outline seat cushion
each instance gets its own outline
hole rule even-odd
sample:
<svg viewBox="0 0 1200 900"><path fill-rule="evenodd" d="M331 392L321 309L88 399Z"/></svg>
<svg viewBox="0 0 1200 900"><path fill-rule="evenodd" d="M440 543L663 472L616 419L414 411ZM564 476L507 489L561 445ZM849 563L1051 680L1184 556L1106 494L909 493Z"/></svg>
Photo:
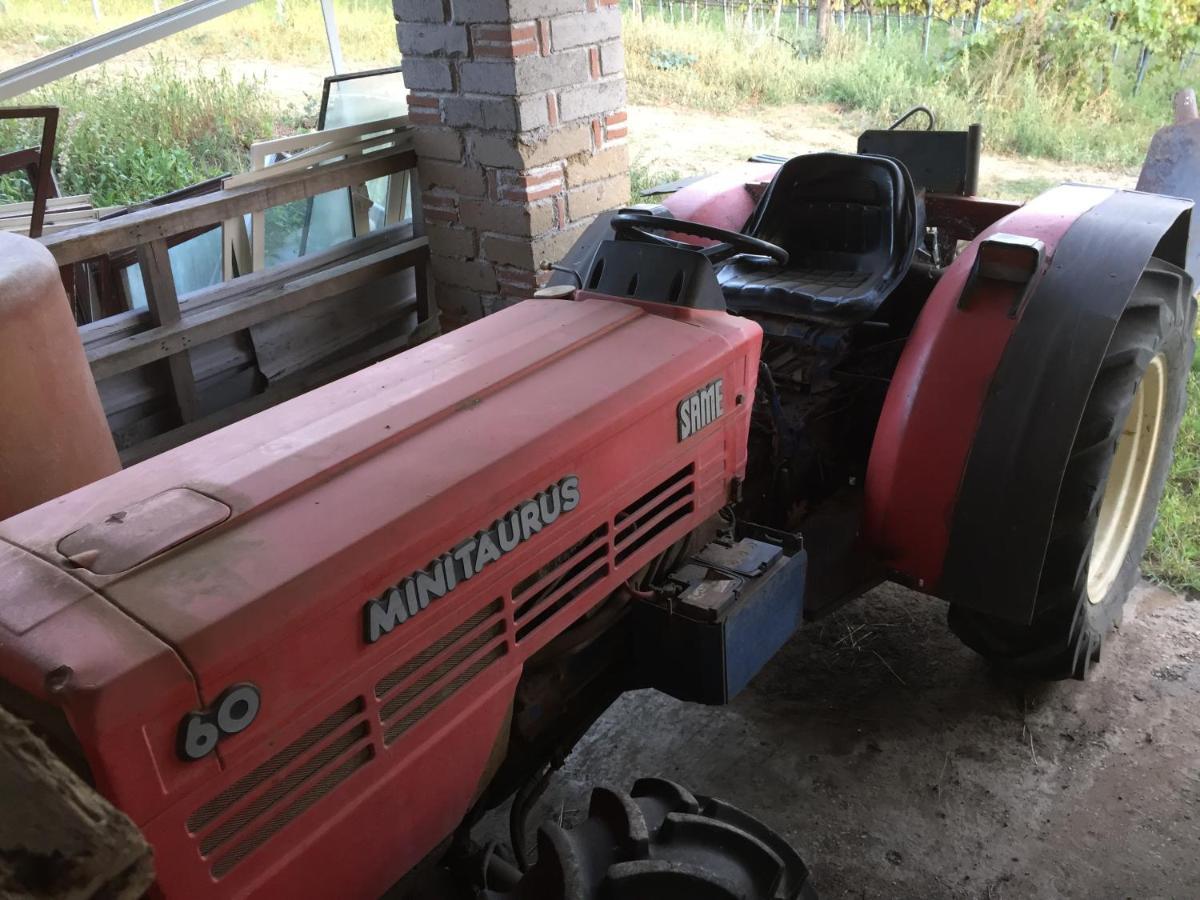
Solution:
<svg viewBox="0 0 1200 900"><path fill-rule="evenodd" d="M758 204L745 232L783 247L791 257L786 267L760 258L737 257L717 272L729 308L735 311L760 311L837 324L850 324L868 318L908 270L922 230L910 179L901 165L887 158L846 154L824 153L795 157L782 166Z"/></svg>

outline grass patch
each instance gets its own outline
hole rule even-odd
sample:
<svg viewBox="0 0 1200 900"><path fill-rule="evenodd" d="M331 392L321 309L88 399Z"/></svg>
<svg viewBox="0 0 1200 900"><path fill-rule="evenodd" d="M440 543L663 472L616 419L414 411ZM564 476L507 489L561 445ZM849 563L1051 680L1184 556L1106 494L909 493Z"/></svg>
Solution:
<svg viewBox="0 0 1200 900"><path fill-rule="evenodd" d="M245 169L249 143L275 135L278 126L298 114L281 108L277 100L252 79L236 79L223 72L213 76L186 76L175 66L159 60L148 73L107 72L103 69L60 81L20 98L22 103L59 105L61 109L55 166L61 192L66 195L90 193L96 206L125 205L177 189L226 172ZM36 145L40 137L40 123L20 123L0 122L0 149ZM23 176L11 175L0 179L0 203L32 199L29 183Z"/></svg>
<svg viewBox="0 0 1200 900"><path fill-rule="evenodd" d="M838 105L853 127L884 126L915 104L929 105L938 115L940 127L960 128L982 121L989 150L1110 167L1126 167L1142 161L1150 134L1171 119L1170 95L1189 75L1168 64L1153 69L1138 97L1131 96L1132 75L1119 70L1102 92L1081 93L1077 83L1057 79L1032 67L1022 68L1000 51L950 49L946 36L927 62L921 57L916 29L894 34L886 44L878 32L872 45L854 33L834 33L822 55L810 53L796 32L787 43L768 34L722 29L719 22L670 24L650 15L644 22L629 13L624 18L624 40L631 102L650 104L675 104L722 112L749 105L830 102ZM683 64L663 65L665 59L687 61Z"/></svg>
<svg viewBox="0 0 1200 900"><path fill-rule="evenodd" d="M1159 509L1158 520L1143 566L1146 574L1174 589L1184 591L1194 597L1200 597L1200 357L1193 364L1189 382L1189 400L1176 445L1173 468Z"/></svg>
<svg viewBox="0 0 1200 900"><path fill-rule="evenodd" d="M641 192L646 189L664 183L674 181L682 177L679 172L672 170L652 170L641 164L636 160L632 160L630 170L630 204L652 203L661 200L661 196L642 197Z"/></svg>
<svg viewBox="0 0 1200 900"><path fill-rule="evenodd" d="M282 0L283 15L279 17L275 0L262 0L153 44L154 52L190 60L206 58L222 60L270 60L296 65L328 65L329 58L320 6L315 0ZM0 15L0 53L21 60L30 59L153 13L153 0L101 0L102 20L94 18L89 0L3 0L6 12ZM335 0L334 9L341 43L347 63L365 68L399 64L400 57L395 37L395 21L390 0ZM177 5L167 0L161 6Z"/></svg>

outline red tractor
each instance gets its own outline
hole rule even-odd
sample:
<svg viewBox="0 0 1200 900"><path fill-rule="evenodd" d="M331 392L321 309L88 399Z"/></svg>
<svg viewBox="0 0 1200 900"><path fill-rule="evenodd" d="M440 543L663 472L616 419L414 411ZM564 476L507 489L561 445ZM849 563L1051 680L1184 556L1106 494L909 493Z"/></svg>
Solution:
<svg viewBox="0 0 1200 900"><path fill-rule="evenodd" d="M1022 206L975 199L979 132L868 132L857 153L761 160L674 191L662 207L623 210L600 217L540 296L0 523L0 702L31 721L58 753L136 823L154 846L158 894L169 897L375 897L392 886L447 897L438 862L473 860L469 888L491 898L809 898L806 867L785 842L747 814L658 778L637 780L629 793L598 788L582 825L543 825L532 864L525 821L552 768L621 691L651 685L691 702L727 703L799 625L891 576L949 601L952 629L996 664L1041 677L1084 677L1121 610L1149 536L1185 399L1195 314L1188 248L1191 201L1102 188L1063 185ZM471 825L513 793L511 850L472 852Z"/></svg>

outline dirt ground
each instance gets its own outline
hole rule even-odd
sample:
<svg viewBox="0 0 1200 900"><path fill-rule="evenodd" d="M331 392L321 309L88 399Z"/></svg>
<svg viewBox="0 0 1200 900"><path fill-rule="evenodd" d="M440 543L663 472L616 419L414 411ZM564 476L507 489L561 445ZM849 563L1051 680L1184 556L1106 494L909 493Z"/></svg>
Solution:
<svg viewBox="0 0 1200 900"><path fill-rule="evenodd" d="M629 107L629 130L633 163L653 173L702 174L758 153L791 154L828 150L854 152L858 132L845 127L836 107L825 105L796 105L758 108L730 115L718 115L688 108L636 106ZM1057 182L1072 181L1132 188L1136 181L1136 171L1113 171L1037 159L1003 156L987 153L986 122L980 176L980 195L1001 199L1026 200Z"/></svg>
<svg viewBox="0 0 1200 900"><path fill-rule="evenodd" d="M594 725L556 777L541 812L569 822L583 814L585 784L627 785L634 776L659 775L744 807L783 833L805 856L822 900L833 898L1181 898L1200 897L1200 605L1147 585L1137 590L1091 681L1033 686L998 677L946 630L943 604L887 584L826 620L805 626L734 703L721 709L684 704L652 691L626 695Z"/></svg>

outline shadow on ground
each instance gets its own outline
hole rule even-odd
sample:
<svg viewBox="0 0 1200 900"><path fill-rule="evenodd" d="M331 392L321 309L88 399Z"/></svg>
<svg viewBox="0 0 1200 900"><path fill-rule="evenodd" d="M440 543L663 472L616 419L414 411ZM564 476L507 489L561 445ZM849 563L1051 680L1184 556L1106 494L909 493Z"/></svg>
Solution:
<svg viewBox="0 0 1200 900"><path fill-rule="evenodd" d="M809 861L821 898L1200 897L1200 605L1146 585L1131 598L1122 630L1105 645L1104 658L1090 681L1032 686L998 677L947 633L943 605L887 584L832 617L803 629L729 708L687 705L649 690L626 695L596 723L569 759L543 803L543 813L570 822L583 814L586 784L624 784L637 775L661 775L743 807L785 834Z"/></svg>

